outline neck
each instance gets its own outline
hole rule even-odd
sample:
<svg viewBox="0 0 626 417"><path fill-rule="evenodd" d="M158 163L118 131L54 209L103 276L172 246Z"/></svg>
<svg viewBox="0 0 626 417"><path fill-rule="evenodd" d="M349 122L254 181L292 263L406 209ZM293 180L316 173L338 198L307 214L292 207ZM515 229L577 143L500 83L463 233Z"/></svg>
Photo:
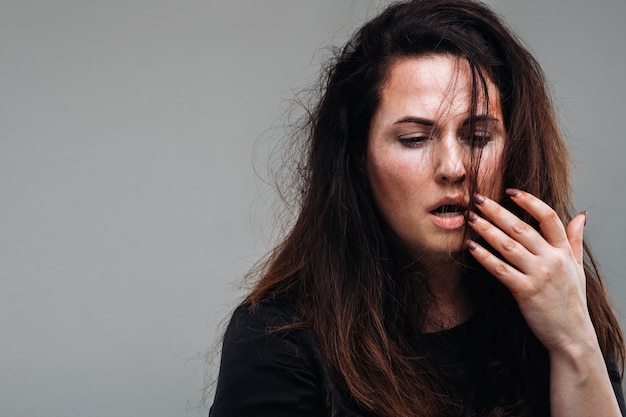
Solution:
<svg viewBox="0 0 626 417"><path fill-rule="evenodd" d="M468 320L472 316L473 312L471 299L466 279L459 263L454 261L449 260L446 262L442 262L433 264L425 265L429 280L430 287L433 295L433 300L426 313L426 319L422 328L422 331L427 333L440 331L454 327Z"/></svg>

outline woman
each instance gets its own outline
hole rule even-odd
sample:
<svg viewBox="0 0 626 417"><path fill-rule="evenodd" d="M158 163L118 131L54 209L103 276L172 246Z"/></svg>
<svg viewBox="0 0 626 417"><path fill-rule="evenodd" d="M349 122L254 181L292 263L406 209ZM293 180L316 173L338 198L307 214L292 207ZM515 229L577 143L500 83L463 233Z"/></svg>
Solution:
<svg viewBox="0 0 626 417"><path fill-rule="evenodd" d="M255 288L234 314L224 339L220 375L210 416L618 416L624 409L620 385L624 351L622 335L590 253L582 238L586 214L573 215L569 184L567 151L559 132L541 69L531 55L490 10L470 0L418 0L394 4L362 27L346 45L329 68L318 105L311 113L302 180L300 213L288 236L268 257Z"/></svg>

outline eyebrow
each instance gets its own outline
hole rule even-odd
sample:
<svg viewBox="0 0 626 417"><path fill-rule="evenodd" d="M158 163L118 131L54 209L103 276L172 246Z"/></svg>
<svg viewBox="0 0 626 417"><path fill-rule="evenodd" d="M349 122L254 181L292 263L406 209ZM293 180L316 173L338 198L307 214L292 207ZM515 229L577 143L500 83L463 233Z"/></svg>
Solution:
<svg viewBox="0 0 626 417"><path fill-rule="evenodd" d="M395 122L394 124L410 123L415 124L431 127L435 126L435 122L431 120L419 117L408 116L401 119ZM463 123L463 126L467 126L481 122L499 122L501 119L488 115L477 115L468 117Z"/></svg>
<svg viewBox="0 0 626 417"><path fill-rule="evenodd" d="M416 117L409 117L411 116L400 119L393 124L411 123L416 124L418 124L431 127L435 125L434 121L422 118Z"/></svg>
<svg viewBox="0 0 626 417"><path fill-rule="evenodd" d="M492 116L486 115L476 115L468 118L463 122L463 126L467 126L473 124L475 124L481 122L499 122L500 120L501 119Z"/></svg>

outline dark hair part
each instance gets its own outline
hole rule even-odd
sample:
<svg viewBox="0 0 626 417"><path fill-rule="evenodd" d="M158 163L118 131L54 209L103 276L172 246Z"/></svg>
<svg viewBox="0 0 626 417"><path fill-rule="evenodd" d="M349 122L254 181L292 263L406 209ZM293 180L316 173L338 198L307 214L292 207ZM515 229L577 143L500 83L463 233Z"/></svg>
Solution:
<svg viewBox="0 0 626 417"><path fill-rule="evenodd" d="M472 111L476 110L477 95L486 93L487 78L498 87L507 136L503 158L504 186L526 190L553 207L565 223L573 217L567 150L559 131L542 70L529 52L493 12L479 2L467 0L417 0L393 4L365 25L348 42L328 68L320 100L309 116L300 212L292 230L263 264L261 279L247 299L253 307L266 298L288 296L302 313L301 326L311 327L319 342L324 359L341 390L367 413L383 416L438 416L471 415L460 387L450 387L445 373L420 352L420 329L429 300L428 277L409 261L377 211L367 183L362 160L370 127L391 63L399 58L448 53L467 61L474 77ZM476 285L476 302L486 306L479 312L483 337L479 348L491 386L498 387L497 393L489 393L490 410L473 410L484 415L549 416L547 353L526 325L509 291L478 266L467 269ZM623 364L624 350L621 332L591 254L585 244L588 307L604 354ZM534 220L504 198L502 204L536 227Z"/></svg>

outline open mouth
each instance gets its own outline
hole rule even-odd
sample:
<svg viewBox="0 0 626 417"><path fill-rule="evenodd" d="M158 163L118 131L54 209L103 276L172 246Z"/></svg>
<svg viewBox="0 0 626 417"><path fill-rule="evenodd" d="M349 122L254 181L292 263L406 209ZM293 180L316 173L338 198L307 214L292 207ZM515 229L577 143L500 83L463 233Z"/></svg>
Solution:
<svg viewBox="0 0 626 417"><path fill-rule="evenodd" d="M434 209L431 213L437 216L442 217L453 217L463 215L467 209L465 206L458 204L444 204Z"/></svg>

